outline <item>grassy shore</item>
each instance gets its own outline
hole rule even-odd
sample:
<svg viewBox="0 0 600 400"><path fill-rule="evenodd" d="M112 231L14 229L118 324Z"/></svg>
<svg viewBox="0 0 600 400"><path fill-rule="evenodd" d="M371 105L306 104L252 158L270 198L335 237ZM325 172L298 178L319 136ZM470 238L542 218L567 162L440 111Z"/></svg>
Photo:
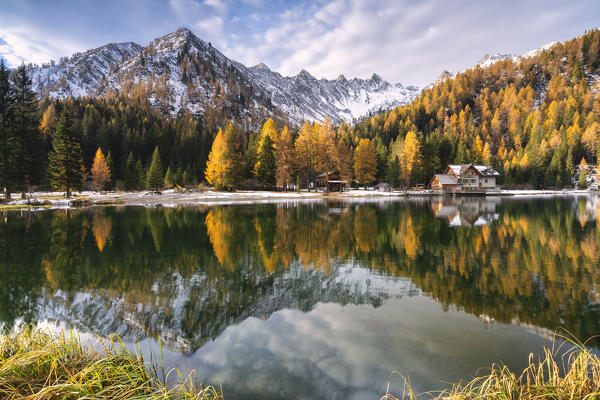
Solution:
<svg viewBox="0 0 600 400"><path fill-rule="evenodd" d="M27 328L18 332L0 336L0 399L48 399L178 399L223 400L222 394L211 386L206 387L197 383L194 375L183 377L177 369L170 372L178 378L178 383L169 387L164 386L161 368L149 368L139 354L126 351L120 341L103 341L99 339L97 350L91 350L82 346L78 338L74 336ZM404 389L399 398L389 392L380 400L432 400L536 400L545 399L568 400L600 400L600 359L582 345L565 342L571 348L546 349L544 357L536 361L531 354L528 367L518 375L503 366L494 365L480 376L466 383L459 383L440 393L414 394L408 379L404 379Z"/></svg>
<svg viewBox="0 0 600 400"><path fill-rule="evenodd" d="M169 372L176 375L178 383L167 388L159 377L162 372L162 368L148 367L140 355L125 350L121 341L99 341L94 348L101 350L91 350L83 346L76 336L55 333L27 328L18 332L5 334L0 339L0 399L49 399L191 399L214 400L222 399L221 394L213 387L206 387L197 383L193 374L185 377L176 369Z"/></svg>
<svg viewBox="0 0 600 400"><path fill-rule="evenodd" d="M399 397L389 394L390 384L388 383L388 392L381 400L415 399L444 400L583 400L600 400L600 359L582 344L572 342L567 337L563 345L553 350L547 348L543 357L536 360L532 353L529 358L529 365L518 375L501 365L494 365L488 370L482 372L480 376L468 382L454 385L449 389L438 393L415 394L411 388L410 381L404 377L404 390Z"/></svg>

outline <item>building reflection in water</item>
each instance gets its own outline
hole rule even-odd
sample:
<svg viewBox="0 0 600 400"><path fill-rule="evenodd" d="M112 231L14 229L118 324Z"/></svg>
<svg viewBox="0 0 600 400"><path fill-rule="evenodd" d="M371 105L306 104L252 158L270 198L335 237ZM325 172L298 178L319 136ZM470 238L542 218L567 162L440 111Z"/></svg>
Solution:
<svg viewBox="0 0 600 400"><path fill-rule="evenodd" d="M446 196L431 201L431 207L436 217L445 219L450 226L479 226L486 225L499 218L499 214L496 209L500 202L500 197L466 197Z"/></svg>

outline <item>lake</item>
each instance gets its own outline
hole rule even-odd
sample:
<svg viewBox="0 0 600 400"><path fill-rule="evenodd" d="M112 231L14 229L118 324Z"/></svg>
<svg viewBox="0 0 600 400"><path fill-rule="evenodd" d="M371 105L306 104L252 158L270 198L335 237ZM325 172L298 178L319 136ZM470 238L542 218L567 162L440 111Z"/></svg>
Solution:
<svg viewBox="0 0 600 400"><path fill-rule="evenodd" d="M85 338L91 332L106 336L117 332L131 348L138 342L144 352L156 351L161 337L166 365L195 370L205 383L221 385L226 399L379 399L385 392L390 373L395 370L409 377L415 391L439 390L461 379L468 379L495 361L518 370L526 365L530 353L539 354L557 329L566 330L581 341L600 333L600 251L600 200L593 196L534 198L420 198L396 200L319 201L175 208L107 207L31 212L12 212L0 214L0 324L9 327L30 323L53 329L74 329ZM391 377L391 392L400 395L404 386L400 377ZM597 338L588 346L598 348Z"/></svg>

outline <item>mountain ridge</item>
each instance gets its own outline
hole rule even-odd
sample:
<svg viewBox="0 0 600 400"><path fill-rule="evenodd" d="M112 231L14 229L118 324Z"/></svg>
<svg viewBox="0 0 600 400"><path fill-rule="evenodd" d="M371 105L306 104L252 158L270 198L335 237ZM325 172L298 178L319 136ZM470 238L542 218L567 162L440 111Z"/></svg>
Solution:
<svg viewBox="0 0 600 400"><path fill-rule="evenodd" d="M145 94L153 104L172 116L186 109L193 114L202 114L215 105L230 109L233 116L248 117L253 113L272 115L281 112L288 116L291 122L298 125L304 120L317 121L328 117L335 122L349 122L378 111L409 103L420 93L420 89L414 86L388 83L375 73L368 79L353 78L348 80L342 75L335 80L317 79L304 69L294 76L284 76L262 63L250 67L229 58L186 28L180 28L176 31L153 40L146 48L132 42L112 43L81 53L76 53L70 58L63 57L59 63L30 67L35 89L44 97L58 98L102 95L112 90L129 92L139 86L146 85Z"/></svg>

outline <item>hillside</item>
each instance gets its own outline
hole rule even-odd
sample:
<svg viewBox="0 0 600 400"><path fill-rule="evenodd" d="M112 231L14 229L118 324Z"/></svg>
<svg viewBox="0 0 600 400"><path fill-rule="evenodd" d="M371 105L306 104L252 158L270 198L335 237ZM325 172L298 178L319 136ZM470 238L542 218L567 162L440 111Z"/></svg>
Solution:
<svg viewBox="0 0 600 400"><path fill-rule="evenodd" d="M421 155L420 167L411 178L426 182L450 162L460 163L471 162L492 164L505 175L505 184L526 183L534 187L561 187L571 184L577 165L584 160L590 165L598 162L598 136L600 132L600 31L595 30L563 43L554 43L520 57L506 56L485 57L476 67L453 76L449 72L434 86L425 90L410 105L402 106L370 118L355 126L353 135L381 141L389 149L381 153L380 165L385 165L390 154L403 156L403 144L408 132L414 132L419 139ZM380 178L385 177L380 167Z"/></svg>

